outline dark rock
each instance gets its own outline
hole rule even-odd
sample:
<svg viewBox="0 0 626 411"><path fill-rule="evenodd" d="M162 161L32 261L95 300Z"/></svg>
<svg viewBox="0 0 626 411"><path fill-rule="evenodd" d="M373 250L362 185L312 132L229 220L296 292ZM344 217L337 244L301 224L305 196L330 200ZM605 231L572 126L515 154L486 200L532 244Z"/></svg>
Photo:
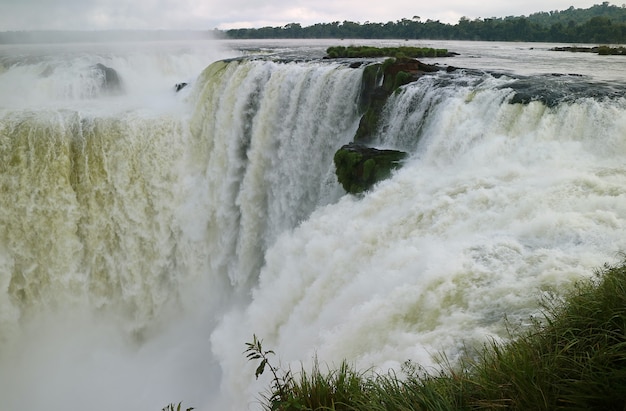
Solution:
<svg viewBox="0 0 626 411"><path fill-rule="evenodd" d="M54 68L50 66L46 66L46 67L40 76L43 78L46 78L51 76L54 72Z"/></svg>
<svg viewBox="0 0 626 411"><path fill-rule="evenodd" d="M188 86L188 83L184 82L180 82L182 83L176 83L174 87L176 92L178 92L187 86Z"/></svg>
<svg viewBox="0 0 626 411"><path fill-rule="evenodd" d="M617 47L612 47L604 45L603 46L585 47L580 47L576 46L572 47L555 47L548 50L553 51L559 51L580 52L595 53L601 55L626 55L626 47L621 46Z"/></svg>
<svg viewBox="0 0 626 411"><path fill-rule="evenodd" d="M112 68L106 66L100 63L98 63L92 67L96 72L97 77L100 79L100 85L103 90L108 91L120 91L122 88L122 83L120 78L117 72Z"/></svg>
<svg viewBox="0 0 626 411"><path fill-rule="evenodd" d="M376 183L389 177L392 171L400 167L402 161L408 154L397 150L382 150L355 143L350 143L342 147L335 153L334 160L338 181L348 193L357 194L368 190Z"/></svg>
<svg viewBox="0 0 626 411"><path fill-rule="evenodd" d="M390 75L396 75L400 72L404 72L415 75L421 75L425 73L429 73L434 72L441 70L440 66L426 64L419 61L415 59L396 59L394 63L388 65L385 71L385 74Z"/></svg>
<svg viewBox="0 0 626 411"><path fill-rule="evenodd" d="M598 47L582 47L574 46L572 47L568 46L566 47L555 47L548 50L553 51L561 51L576 52L580 52L597 53L598 51Z"/></svg>

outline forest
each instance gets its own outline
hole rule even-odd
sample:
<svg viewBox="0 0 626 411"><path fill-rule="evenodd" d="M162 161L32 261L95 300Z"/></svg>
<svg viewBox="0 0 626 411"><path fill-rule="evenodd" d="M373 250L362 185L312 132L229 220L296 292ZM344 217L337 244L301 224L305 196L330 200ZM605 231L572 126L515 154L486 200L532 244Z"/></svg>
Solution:
<svg viewBox="0 0 626 411"><path fill-rule="evenodd" d="M319 23L304 27L298 23L290 23L281 27L246 28L226 30L221 34L233 39L297 38L408 39L503 41L621 44L626 43L626 5L617 6L604 2L585 9L570 8L560 11L539 12L526 16L514 16L470 19L464 16L454 25L431 20L424 21L418 16L385 23L339 21L328 23Z"/></svg>

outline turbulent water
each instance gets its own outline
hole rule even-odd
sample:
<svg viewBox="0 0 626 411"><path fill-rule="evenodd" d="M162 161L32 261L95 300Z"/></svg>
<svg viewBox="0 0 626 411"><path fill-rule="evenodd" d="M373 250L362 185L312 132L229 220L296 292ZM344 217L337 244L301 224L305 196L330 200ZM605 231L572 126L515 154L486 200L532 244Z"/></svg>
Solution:
<svg viewBox="0 0 626 411"><path fill-rule="evenodd" d="M158 410L172 402L203 409L254 409L269 380L254 378L254 367L241 352L256 333L284 366L309 367L315 357L329 365L347 359L361 368L396 369L406 360L433 367L442 353L453 362L466 347L508 337L507 330L527 324L545 293L559 293L606 262L616 262L626 247L626 75L615 57L583 56L587 63L577 71L570 58L541 48L497 43L453 43L462 53L458 59L432 61L468 69L426 76L390 97L373 143L377 147L402 149L410 153L401 170L362 196L345 195L335 178L332 158L337 149L351 140L358 126L361 68L320 60L325 44L274 42L233 43L212 41L189 44L76 45L0 47L0 408L31 410ZM120 82L112 84L97 63L116 70ZM523 62L535 55L535 67ZM189 83L177 93L174 84Z"/></svg>

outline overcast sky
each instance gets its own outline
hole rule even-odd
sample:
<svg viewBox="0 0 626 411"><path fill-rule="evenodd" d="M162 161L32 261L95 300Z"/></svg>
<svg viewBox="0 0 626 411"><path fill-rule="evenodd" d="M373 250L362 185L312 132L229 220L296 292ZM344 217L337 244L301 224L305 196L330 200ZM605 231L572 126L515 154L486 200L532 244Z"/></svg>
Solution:
<svg viewBox="0 0 626 411"><path fill-rule="evenodd" d="M343 21L366 22L386 22L419 16L423 21L430 19L453 24L457 23L460 17L479 18L527 15L539 11L563 10L573 6L577 8L587 8L595 4L601 4L602 0L526 0L522 1L500 0L440 0L430 1L408 0L379 0L373 1L351 0L145 0L0 0L0 31L29 30L172 29L206 30L216 28L223 29L247 27L280 26L293 22L306 26L321 22Z"/></svg>

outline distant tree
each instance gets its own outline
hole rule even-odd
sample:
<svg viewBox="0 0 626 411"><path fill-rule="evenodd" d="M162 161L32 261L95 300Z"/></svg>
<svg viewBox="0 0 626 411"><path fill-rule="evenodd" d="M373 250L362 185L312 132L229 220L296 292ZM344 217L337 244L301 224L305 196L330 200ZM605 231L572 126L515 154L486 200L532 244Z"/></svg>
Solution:
<svg viewBox="0 0 626 411"><path fill-rule="evenodd" d="M530 41L596 43L626 43L626 3L620 7L611 5L605 1L586 9L576 9L572 6L562 11L537 12L527 16L507 16L503 18L495 17L471 20L463 15L455 25L441 23L439 20L427 20L423 22L417 14L410 19L404 18L395 22L378 23L367 21L363 24L351 21L319 23L304 28L298 23L290 23L282 27L265 27L258 29L236 29L225 31L226 36L233 38L342 38L446 39L500 41Z"/></svg>

